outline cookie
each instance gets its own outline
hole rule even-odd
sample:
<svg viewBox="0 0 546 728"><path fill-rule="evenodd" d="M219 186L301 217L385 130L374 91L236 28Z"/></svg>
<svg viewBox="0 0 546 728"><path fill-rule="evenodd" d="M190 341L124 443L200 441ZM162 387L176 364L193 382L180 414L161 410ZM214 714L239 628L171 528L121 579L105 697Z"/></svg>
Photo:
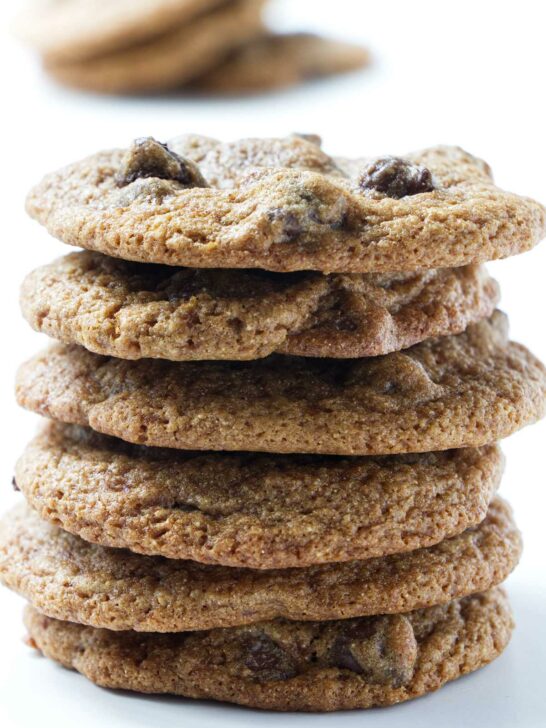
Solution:
<svg viewBox="0 0 546 728"><path fill-rule="evenodd" d="M313 564L371 558L430 546L482 521L502 475L503 459L498 446L405 456L343 459L314 456L277 456L221 453L202 454L145 448L97 434L88 429L51 423L45 426L18 461L15 483L42 518L92 542L170 558L261 569L308 566Z"/></svg>
<svg viewBox="0 0 546 728"><path fill-rule="evenodd" d="M45 59L44 64L45 70L63 84L83 89L104 93L133 93L154 92L177 88L207 71L221 61L229 51L254 38L262 32L261 12L265 0L232 0L196 17L190 22L172 27L168 32L137 44L113 50L103 55L65 62Z"/></svg>
<svg viewBox="0 0 546 728"><path fill-rule="evenodd" d="M490 588L502 582L516 565L521 552L521 541L507 505L497 497L491 504L487 518L478 526L428 548L379 558L295 569L256 570L198 564L192 561L170 560L94 545L44 522L22 504L4 517L0 530L0 578L5 585L24 596L32 605L49 616L115 630L174 632L234 626L278 618L297 620L327 620L405 611L444 603L453 599Z"/></svg>
<svg viewBox="0 0 546 728"><path fill-rule="evenodd" d="M508 644L514 621L503 589L498 589L405 614L329 622L267 622L252 626L183 634L139 634L132 632L115 632L51 619L30 608L26 610L25 621L29 634L29 644L66 667L76 669L98 685L147 693L171 693L188 697L226 701L257 708L285 711L332 711L395 704L434 691L447 682L482 667L497 657Z"/></svg>
<svg viewBox="0 0 546 728"><path fill-rule="evenodd" d="M131 263L90 252L73 253L31 273L23 284L21 299L23 314L35 329L67 343L78 343L93 352L125 359L164 358L172 361L210 359L247 360L264 357L276 351L300 356L341 357L374 356L406 348L429 337L462 332L469 323L491 315L499 298L498 286L481 267L473 266L394 275L362 274L324 276L314 272L279 274L260 271L193 269Z"/></svg>
<svg viewBox="0 0 546 728"><path fill-rule="evenodd" d="M192 450L238 450L259 452L369 455L423 452L484 445L498 440L543 416L546 404L546 368L521 345L507 342L505 317L499 311L490 319L471 325L462 335L430 339L409 349L380 357L350 360L308 359L276 355L253 362L220 362L176 363L156 360L128 361L98 356L74 345L54 345L22 366L17 377L17 400L24 407L62 422L89 426L97 431L139 444Z"/></svg>
<svg viewBox="0 0 546 728"><path fill-rule="evenodd" d="M193 85L196 89L210 93L235 94L257 93L299 84L311 78L323 77L359 69L369 63L369 53L361 46L333 40L308 33L295 33L293 34L267 34L252 40L235 51L220 65L196 80Z"/></svg>
<svg viewBox="0 0 546 728"><path fill-rule="evenodd" d="M125 259L181 266L216 268L260 268L274 271L319 270L325 272L395 272L455 266L509 256L531 248L545 235L546 210L532 200L502 191L494 185L488 165L458 148L438 147L401 157L345 160L331 158L319 148L316 137L296 135L282 139L251 139L225 144L195 135L175 139L167 147L150 138L137 140L129 149L102 152L47 176L29 193L27 211L63 242Z"/></svg>
<svg viewBox="0 0 546 728"><path fill-rule="evenodd" d="M17 30L20 36L51 61L63 62L76 61L88 58L145 41L150 37L159 36L177 26L192 20L196 15L223 4L225 0L115 0L43 0L33 3L20 17L17 24Z"/></svg>

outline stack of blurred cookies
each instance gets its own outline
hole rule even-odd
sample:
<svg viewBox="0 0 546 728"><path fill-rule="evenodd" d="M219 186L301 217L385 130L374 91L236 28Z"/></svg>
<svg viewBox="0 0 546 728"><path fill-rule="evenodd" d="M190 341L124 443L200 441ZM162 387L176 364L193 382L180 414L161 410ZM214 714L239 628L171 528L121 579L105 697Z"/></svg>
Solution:
<svg viewBox="0 0 546 728"><path fill-rule="evenodd" d="M257 92L301 82L309 78L345 72L362 67L368 60L368 53L361 47L306 33L275 34L264 25L262 12L267 0L99 0L34 0L18 21L18 32L42 57L45 70L57 80L70 86L105 93L144 93L186 88L213 93L242 93Z"/></svg>
<svg viewBox="0 0 546 728"><path fill-rule="evenodd" d="M513 620L501 583L517 564L522 544L509 507L496 493L504 466L497 441L545 414L546 370L527 349L507 340L505 315L495 310L500 291L480 263L530 249L545 233L545 211L539 204L496 188L487 164L456 148L434 148L402 158L344 159L328 157L313 134L281 139L254 139L225 144L199 136L184 136L164 145L150 138L136 140L128 149L103 152L46 177L29 195L28 212L63 242L85 248L30 273L22 288L22 311L32 327L60 341L21 367L16 387L20 405L50 418L18 462L15 483L27 500L4 518L0 536L0 576L31 603L25 615L31 645L102 686L214 699L279 710L332 710L392 704L426 693L497 658L509 640Z"/></svg>

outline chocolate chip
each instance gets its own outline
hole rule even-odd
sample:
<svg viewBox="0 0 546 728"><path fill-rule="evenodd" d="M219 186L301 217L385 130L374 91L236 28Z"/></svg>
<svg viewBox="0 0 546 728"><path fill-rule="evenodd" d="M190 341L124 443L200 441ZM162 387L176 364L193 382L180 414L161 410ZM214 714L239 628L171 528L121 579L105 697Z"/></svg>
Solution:
<svg viewBox="0 0 546 728"><path fill-rule="evenodd" d="M335 327L338 331L347 332L353 332L357 331L359 327L358 323L348 316L343 316L335 321Z"/></svg>
<svg viewBox="0 0 546 728"><path fill-rule="evenodd" d="M284 210L280 208L273 208L268 215L273 228L275 242L280 243L292 242L298 239L303 234L305 228L298 216L293 212L288 210Z"/></svg>
<svg viewBox="0 0 546 728"><path fill-rule="evenodd" d="M297 672L295 663L291 656L277 643L263 632L248 637L245 646L247 652L244 666L249 669L259 681L266 681L284 680L295 676Z"/></svg>
<svg viewBox="0 0 546 728"><path fill-rule="evenodd" d="M202 176L196 164L191 161L180 156L161 143L151 137L136 139L124 157L120 171L116 179L118 186L125 186L139 179L148 178L154 178L173 181L179 183L183 188L198 187L208 187L207 183Z"/></svg>
<svg viewBox="0 0 546 728"><path fill-rule="evenodd" d="M407 618L401 615L394 615L385 617L369 618L349 623L335 639L330 649L328 661L331 666L348 670L362 676L370 683L399 687L405 684L411 679L417 655L417 647L412 627Z"/></svg>
<svg viewBox="0 0 546 728"><path fill-rule="evenodd" d="M12 480L12 486L14 491L19 492L20 492L20 489L18 485L15 477L13 477Z"/></svg>
<svg viewBox="0 0 546 728"><path fill-rule="evenodd" d="M363 172L359 181L359 186L364 190L370 190L380 192L392 198L398 199L408 196L431 191L434 189L431 173L427 168L396 157L383 157L372 162Z"/></svg>

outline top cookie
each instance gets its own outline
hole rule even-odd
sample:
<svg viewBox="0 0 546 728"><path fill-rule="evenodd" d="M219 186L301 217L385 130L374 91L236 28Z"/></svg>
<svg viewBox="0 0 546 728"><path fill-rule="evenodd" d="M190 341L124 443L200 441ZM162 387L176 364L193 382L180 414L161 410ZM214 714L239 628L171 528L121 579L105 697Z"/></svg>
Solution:
<svg viewBox="0 0 546 728"><path fill-rule="evenodd" d="M223 0L114 0L44 0L31 3L28 10L20 18L18 24L18 34L51 60L64 61L85 59L125 45L130 45L150 36L159 34L171 28L173 23L183 23L208 9L221 4Z"/></svg>
<svg viewBox="0 0 546 728"><path fill-rule="evenodd" d="M61 241L129 260L195 267L260 268L274 271L317 270L325 272L397 272L459 265L505 257L532 248L546 232L546 210L536 202L498 189L493 183L488 165L458 148L436 147L400 158L337 160L321 151L317 137L292 136L282 139L249 139L226 144L190 134L163 145L150 138L137 140L128 150L105 151L49 175L29 193L27 211Z"/></svg>

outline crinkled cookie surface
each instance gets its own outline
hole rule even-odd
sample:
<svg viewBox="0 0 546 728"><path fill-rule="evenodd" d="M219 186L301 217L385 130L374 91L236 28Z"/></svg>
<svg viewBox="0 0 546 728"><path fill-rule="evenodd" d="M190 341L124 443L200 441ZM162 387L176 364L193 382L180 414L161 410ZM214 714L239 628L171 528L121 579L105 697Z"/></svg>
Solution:
<svg viewBox="0 0 546 728"><path fill-rule="evenodd" d="M267 570L238 569L135 554L123 549L111 549L92 544L46 523L23 504L4 516L0 529L0 578L4 584L22 595L35 607L49 616L115 630L175 632L242 625L280 617L292 620L326 620L403 611L446 603L452 599L490 588L502 582L517 564L521 551L521 540L507 504L497 497L491 504L486 519L479 525L429 548L372 559L302 568Z"/></svg>
<svg viewBox="0 0 546 728"><path fill-rule="evenodd" d="M162 358L173 361L211 359L248 360L264 357L276 351L293 355L341 358L378 355L403 349L430 337L462 332L470 323L491 315L499 298L498 286L482 268L475 266L393 275L355 274L326 276L313 272L282 274L260 271L193 269L132 263L85 251L71 254L31 273L23 284L21 299L23 314L34 328L66 343L78 343L93 352L125 359Z"/></svg>
<svg viewBox="0 0 546 728"><path fill-rule="evenodd" d="M129 149L102 152L45 177L28 195L27 210L63 242L130 260L191 267L260 268L274 271L319 270L325 272L395 272L456 266L509 256L532 248L545 234L546 214L541 204L496 188L487 164L456 147L437 147L401 157L336 160L321 150L318 138L311 135L296 135L282 139L249 139L225 144L200 136L183 136L163 145L150 138L137 140Z"/></svg>
<svg viewBox="0 0 546 728"><path fill-rule="evenodd" d="M169 558L253 568L300 567L320 563L369 558L429 546L482 521L502 475L503 459L497 446L406 456L343 459L332 457L214 453L200 454L135 446L79 427L48 423L28 447L16 466L16 484L42 518L91 542Z"/></svg>
<svg viewBox="0 0 546 728"><path fill-rule="evenodd" d="M546 406L546 369L525 347L507 341L505 316L497 311L492 318L472 325L461 335L430 339L407 350L379 357L349 360L313 359L275 355L254 362L171 362L156 360L127 361L99 356L77 346L54 345L22 366L17 379L17 399L22 406L65 423L87 425L99 432L140 444L191 450L230 450L349 455L373 455L431 451L487 445L542 417Z"/></svg>

